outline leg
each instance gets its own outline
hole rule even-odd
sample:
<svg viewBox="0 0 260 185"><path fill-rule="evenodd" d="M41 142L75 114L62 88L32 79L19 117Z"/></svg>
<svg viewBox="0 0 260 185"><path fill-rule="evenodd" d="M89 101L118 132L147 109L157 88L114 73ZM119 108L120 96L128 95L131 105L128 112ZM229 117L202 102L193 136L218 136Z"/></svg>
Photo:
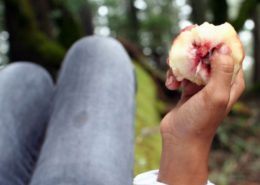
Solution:
<svg viewBox="0 0 260 185"><path fill-rule="evenodd" d="M44 133L50 110L50 103L53 93L53 83L46 71L34 64L25 63L19 62L21 63L14 63L1 70L0 71L0 100L1 104L0 109L1 116L0 117L0 184L7 185L26 185L30 180L40 146Z"/></svg>
<svg viewBox="0 0 260 185"><path fill-rule="evenodd" d="M134 72L129 58L120 44L112 38L93 37L85 38L76 43L69 52L65 60L59 79L53 114L48 128L45 142L32 180L30 185L128 185L132 184L133 151L134 109Z"/></svg>

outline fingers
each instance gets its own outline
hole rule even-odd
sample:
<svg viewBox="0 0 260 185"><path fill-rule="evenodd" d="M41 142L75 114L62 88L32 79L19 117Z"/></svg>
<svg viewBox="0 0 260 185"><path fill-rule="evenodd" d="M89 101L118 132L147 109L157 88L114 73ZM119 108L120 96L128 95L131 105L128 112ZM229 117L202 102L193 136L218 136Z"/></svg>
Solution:
<svg viewBox="0 0 260 185"><path fill-rule="evenodd" d="M208 83L202 91L201 92L203 98L208 97L205 100L207 103L219 110L219 112L226 112L226 110L230 100L230 95L232 79L234 68L234 62L232 58L230 56L230 52L231 52L229 48L225 46L223 46L215 52L212 58L211 63L211 75Z"/></svg>
<svg viewBox="0 0 260 185"><path fill-rule="evenodd" d="M184 103L186 101L195 94L203 88L203 86L198 86L198 85L191 82L187 80L183 80L181 84L182 86L183 91L182 94L181 101L179 102Z"/></svg>
<svg viewBox="0 0 260 185"><path fill-rule="evenodd" d="M242 68L241 68L231 88L230 95L229 104L228 102L227 110L227 114L231 109L232 107L239 98L243 92L245 88L244 74Z"/></svg>
<svg viewBox="0 0 260 185"><path fill-rule="evenodd" d="M183 90L183 95L188 96L189 96L189 97L194 95L195 94L203 88L203 86L200 86L196 84L191 82L192 81L187 80L183 80L182 85L181 83Z"/></svg>
<svg viewBox="0 0 260 185"><path fill-rule="evenodd" d="M180 82L178 81L172 72L172 70L168 70L166 76L166 84L165 82L166 87L170 90L175 90L179 88L180 88L181 85L183 90L181 98L178 104L178 105L182 105L185 102L192 96L202 89L203 87L204 86L199 86L187 80L184 80Z"/></svg>
<svg viewBox="0 0 260 185"><path fill-rule="evenodd" d="M182 82L178 82L171 70L167 71L166 87L171 90L178 89L182 84L183 91L181 99L180 104L184 104L183 103L201 90L201 94L205 97L210 97L211 102L216 106L221 107L224 112L230 110L232 106L238 99L241 95L245 87L245 85L242 68L239 72L235 80L232 85L232 80L234 69L234 62L230 55L232 51L225 45L218 49L212 57L211 64L211 76L208 83L205 87L199 86L196 85L187 80L183 80Z"/></svg>
<svg viewBox="0 0 260 185"><path fill-rule="evenodd" d="M212 58L211 63L211 76L209 82L207 86L213 90L216 91L229 92L231 87L231 83L234 69L234 62L232 58L228 55L229 53L230 52L228 47L226 46L222 46L214 55Z"/></svg>
<svg viewBox="0 0 260 185"><path fill-rule="evenodd" d="M166 80L165 84L168 89L171 90L175 90L179 88L181 84L181 82L177 81L176 77L174 75L171 70L168 70L166 76Z"/></svg>

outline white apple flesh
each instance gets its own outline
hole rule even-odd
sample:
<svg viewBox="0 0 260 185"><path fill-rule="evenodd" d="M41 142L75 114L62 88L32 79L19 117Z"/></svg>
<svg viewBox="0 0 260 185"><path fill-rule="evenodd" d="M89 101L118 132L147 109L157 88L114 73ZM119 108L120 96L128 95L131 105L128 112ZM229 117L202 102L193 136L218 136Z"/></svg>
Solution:
<svg viewBox="0 0 260 185"><path fill-rule="evenodd" d="M178 81L181 81L185 79L189 80L199 85L205 85L209 81L211 68L210 64L211 58L215 51L223 46L228 47L230 51L229 54L232 58L235 64L234 68L233 79L237 76L236 75L241 67L242 62L244 58L244 52L242 44L235 30L229 23L225 23L221 25L217 26L206 22L201 25L193 25L183 29L173 42L169 55L169 59L168 63L173 73Z"/></svg>

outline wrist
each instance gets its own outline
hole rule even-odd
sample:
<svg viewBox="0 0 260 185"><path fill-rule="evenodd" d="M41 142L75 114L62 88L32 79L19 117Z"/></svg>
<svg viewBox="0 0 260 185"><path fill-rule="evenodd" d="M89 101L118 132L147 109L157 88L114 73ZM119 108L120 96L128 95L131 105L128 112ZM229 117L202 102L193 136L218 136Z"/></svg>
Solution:
<svg viewBox="0 0 260 185"><path fill-rule="evenodd" d="M161 122L160 125L160 130L162 138L162 140L169 140L175 142L176 142L176 144L185 142L187 143L194 142L198 143L209 144L210 146L212 139L213 139L217 129L217 126L219 122L218 120L209 120L202 124L196 123L196 124L192 122L185 123L186 120L182 120L184 119L177 116L179 114L174 111L170 112L172 113L167 114Z"/></svg>
<svg viewBox="0 0 260 185"><path fill-rule="evenodd" d="M160 168L159 176L158 177L158 181L168 184L181 185L193 184L194 185L202 185L206 184L208 177L208 160L211 144L211 140L207 141L198 139L188 140L180 140L172 135L168 134L164 134L162 137L162 143L163 141L162 150Z"/></svg>

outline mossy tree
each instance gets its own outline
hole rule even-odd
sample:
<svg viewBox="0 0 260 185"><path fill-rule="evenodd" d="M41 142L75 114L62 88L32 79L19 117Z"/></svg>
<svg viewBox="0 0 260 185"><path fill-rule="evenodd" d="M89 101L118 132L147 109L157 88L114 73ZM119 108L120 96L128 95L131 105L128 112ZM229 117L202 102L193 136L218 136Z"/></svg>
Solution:
<svg viewBox="0 0 260 185"><path fill-rule="evenodd" d="M5 21L6 27L10 35L10 54L9 52L10 61L20 61L27 60L33 61L42 65L49 69L57 68L62 60L65 50L60 44L51 39L41 30L39 28L35 14L29 1L27 0L3 0L5 7Z"/></svg>
<svg viewBox="0 0 260 185"><path fill-rule="evenodd" d="M128 23L129 35L128 35L130 40L135 43L137 44L139 41L139 35L138 35L140 27L139 21L137 15L138 11L136 7L134 5L134 0L127 0L127 9L126 7L127 13L129 18Z"/></svg>
<svg viewBox="0 0 260 185"><path fill-rule="evenodd" d="M64 2L57 0L47 1L49 0L2 0L5 7L5 26L10 35L9 44L10 42L10 50L9 55L10 61L31 61L39 64L45 67L53 74L58 70L67 49L74 42L79 38L83 36L84 32L80 22L66 6ZM50 17L54 11L58 12L59 16Z"/></svg>
<svg viewBox="0 0 260 185"><path fill-rule="evenodd" d="M42 31L49 37L53 37L53 29L52 25L50 21L51 9L49 2L50 1L42 0L36 0L38 1L33 0L29 0L30 3L34 11L38 26L38 28Z"/></svg>

